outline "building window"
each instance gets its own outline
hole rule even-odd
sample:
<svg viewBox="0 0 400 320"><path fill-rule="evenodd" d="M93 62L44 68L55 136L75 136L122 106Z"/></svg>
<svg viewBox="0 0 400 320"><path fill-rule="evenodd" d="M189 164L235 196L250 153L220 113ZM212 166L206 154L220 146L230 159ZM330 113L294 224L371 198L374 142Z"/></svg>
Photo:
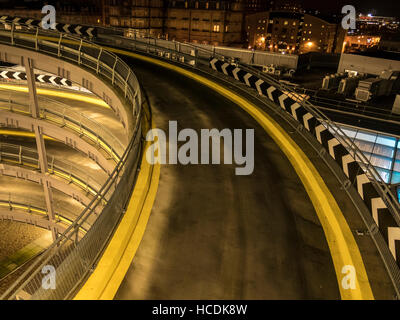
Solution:
<svg viewBox="0 0 400 320"><path fill-rule="evenodd" d="M214 25L213 28L214 33L215 32L219 32L220 28L220 26L218 25Z"/></svg>
<svg viewBox="0 0 400 320"><path fill-rule="evenodd" d="M284 25L288 25L288 21L284 21Z"/></svg>

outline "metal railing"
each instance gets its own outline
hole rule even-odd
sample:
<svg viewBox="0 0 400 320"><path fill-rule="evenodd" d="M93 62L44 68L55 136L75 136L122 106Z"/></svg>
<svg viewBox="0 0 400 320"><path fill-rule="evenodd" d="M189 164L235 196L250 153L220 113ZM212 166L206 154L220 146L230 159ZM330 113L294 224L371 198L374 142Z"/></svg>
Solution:
<svg viewBox="0 0 400 320"><path fill-rule="evenodd" d="M159 43L165 45L165 40L161 41L155 38L135 39L116 36L113 41L109 36L97 42L125 48L141 52L148 55L155 56L159 59L164 59L187 68L191 68L210 77L216 78L234 87L239 91L245 92L258 101L258 105L272 111L288 124L312 147L338 180L356 208L380 254L393 284L398 299L400 299L400 270L381 233L377 232L378 228L371 214L367 214L365 204L360 203L361 198L357 192L353 192L349 189L348 178L344 175L343 171L314 136L299 126L299 122L288 113L264 96L260 96L257 91L244 85L232 78L211 70L210 65L210 59L214 57L224 61L234 63L238 67L258 77L295 100L322 123L348 151L356 161L363 164L362 168L389 209L396 222L400 227L400 206L396 197L366 156L350 138L332 121L316 107L306 100L289 86L284 85L274 78L264 73L259 70L243 64L236 60L188 43L170 42L168 46L159 47Z"/></svg>
<svg viewBox="0 0 400 320"><path fill-rule="evenodd" d="M321 147L315 144L316 139L301 130L298 125L286 114L282 113L281 107L275 110L273 104L263 97L258 96L252 89L242 87L234 80L224 76L216 72L212 72L209 67L209 57L216 57L225 61L234 63L243 70L253 74L290 96L295 98L308 112L319 119L323 125L333 133L338 141L344 145L349 151L353 149L353 154L354 159L365 164L365 170L367 175L395 218L396 222L400 225L399 215L400 207L397 201L389 188L374 167L349 137L312 104L305 100L291 88L281 83L272 77L265 74L256 69L243 64L230 57L227 57L200 47L190 44L183 44L175 42L169 42L168 46L160 46L161 42L156 39L149 38L140 40L115 36L114 39L110 38L97 40L103 44L110 44L114 46L122 46L128 49L132 49L147 54L156 56L162 59L172 60L176 63L188 67L194 68L203 73L229 83L241 90L249 93L263 105L272 110L293 127L309 144L319 155L328 166L342 184L352 200L364 221L383 259L396 289L397 294L399 295L400 281L398 269L381 235L375 232L373 220L363 214L361 209L357 207L358 202L354 195L348 189L343 173L337 173L337 167L333 166L326 158L326 153L320 152ZM73 49L81 51L82 45ZM59 45L63 40L63 36L60 36ZM122 89L121 80L117 85ZM53 44L53 48L60 47ZM164 53L169 53L168 58ZM112 83L114 83L114 77L112 77ZM10 36L11 39L16 36Z"/></svg>
<svg viewBox="0 0 400 320"><path fill-rule="evenodd" d="M30 198L23 194L19 195L15 194L0 192L0 208L4 208L8 211L7 216L12 216L12 212L16 210L27 213L31 217L35 219L39 218L48 221L48 213L46 209L44 203L43 205L36 199ZM55 223L65 228L73 223L75 217L74 213L66 209L62 204L56 201L54 202L55 216ZM89 221L80 227L80 233L85 233L90 227L92 221ZM4 215L0 214L0 218L4 219Z"/></svg>
<svg viewBox="0 0 400 320"><path fill-rule="evenodd" d="M138 38L129 38L119 37L120 41L124 40L130 48L160 57L159 51L163 50L176 55L175 62L198 69L204 72L210 73L210 70L204 69L204 65L209 68L209 59L215 57L221 60L234 63L240 68L245 71L255 75L267 83L273 86L287 95L293 98L311 114L319 120L335 137L351 154L356 161L363 163L365 172L372 183L388 207L397 223L400 227L400 205L392 191L372 164L362 151L357 146L352 139L347 136L343 130L339 127L315 106L305 99L291 87L280 82L271 76L257 69L241 63L236 59L222 55L190 43L179 43L171 40L168 45L164 45L169 41L152 38L147 34L148 39ZM122 41L117 44L123 45ZM196 51L193 56L193 50L198 50ZM186 59L179 59L180 56ZM117 42L118 37L114 37ZM134 43L129 45L130 42Z"/></svg>
<svg viewBox="0 0 400 320"><path fill-rule="evenodd" d="M127 65L117 56L105 50L101 47L91 42L75 37L47 30L22 26L16 31L13 24L11 30L2 30L0 25L0 43L37 51L74 63L95 73L99 79L107 81L112 86L119 91L128 104L132 106L133 123L128 145L120 156L116 166L98 192L98 196L93 198L89 204L48 249L37 258L27 269L0 297L2 299L17 299L22 295L28 295L32 299L66 299L71 298L82 283L94 268L115 229L123 215L135 183L142 153L142 143L145 132L150 128L151 115L135 75ZM42 268L47 265L51 265L55 268L57 275L57 285L55 290L43 290L42 285ZM82 239L77 238L80 229L95 213L96 209L106 198L108 202L99 216ZM59 38L56 42L48 39Z"/></svg>
<svg viewBox="0 0 400 320"><path fill-rule="evenodd" d="M124 149L122 143L108 130L104 126L89 118L85 114L72 110L69 106L49 98L38 97L40 119L51 122L61 127L67 128L75 132L81 137L85 137L86 138L98 147L102 148L110 157L112 159L117 162ZM29 104L14 102L11 96L8 100L0 98L0 109L25 115L31 116Z"/></svg>
<svg viewBox="0 0 400 320"><path fill-rule="evenodd" d="M0 43L41 52L55 57L61 59L66 60L90 70L100 78L105 79L110 82L113 87L119 90L121 94L129 103L132 108L133 115L136 116L138 112L137 105L141 105L141 96L137 93L140 91L139 84L136 77L127 64L120 59L114 54L105 50L100 46L81 38L66 34L43 29L19 25L17 31L13 22L11 26L11 30L6 30L5 24L0 23ZM58 41L51 41L56 37Z"/></svg>
<svg viewBox="0 0 400 320"><path fill-rule="evenodd" d="M95 178L90 174L80 169L72 163L53 156L47 156L48 170L49 174L53 175L62 179L68 184L72 183L87 193L93 196L97 196L99 190L106 179L104 174ZM33 149L22 146L5 143L0 143L0 162L8 163L14 165L26 167L32 170L39 170L40 168L39 155L36 149Z"/></svg>

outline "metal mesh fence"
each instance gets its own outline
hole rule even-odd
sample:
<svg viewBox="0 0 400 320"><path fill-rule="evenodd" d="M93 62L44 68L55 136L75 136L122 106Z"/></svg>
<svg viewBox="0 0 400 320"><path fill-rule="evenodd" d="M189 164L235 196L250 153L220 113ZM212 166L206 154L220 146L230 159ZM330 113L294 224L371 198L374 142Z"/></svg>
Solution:
<svg viewBox="0 0 400 320"><path fill-rule="evenodd" d="M14 34L14 24L11 31L4 32L0 23L0 43L16 46L49 54L65 60L71 61L98 74L98 77L107 81L118 90L132 108L133 120L133 131L129 143L119 158L113 171L97 192L97 194L75 220L57 239L7 290L0 298L5 299L17 299L21 297L35 299L69 299L94 267L124 213L135 183L142 153L143 132L148 129L151 118L151 113L142 95L140 87L135 76L129 67L115 55L94 44L75 37L44 30L22 27ZM47 265L55 269L57 276L57 285L55 290L44 290L42 286L43 275L42 271ZM79 236L80 230L95 213L98 206L105 201L106 205L87 233L80 240ZM46 36L59 38L58 43L44 40ZM30 158L36 159L33 154Z"/></svg>

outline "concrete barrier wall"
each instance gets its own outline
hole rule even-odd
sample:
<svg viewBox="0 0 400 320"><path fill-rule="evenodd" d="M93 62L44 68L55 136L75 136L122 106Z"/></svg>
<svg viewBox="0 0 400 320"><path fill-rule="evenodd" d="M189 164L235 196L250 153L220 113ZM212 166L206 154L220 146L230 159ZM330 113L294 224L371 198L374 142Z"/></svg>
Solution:
<svg viewBox="0 0 400 320"><path fill-rule="evenodd" d="M367 56L343 53L341 56L337 72L345 72L345 70L352 70L357 71L360 73L366 73L376 75L380 75L383 70L400 70L400 61Z"/></svg>

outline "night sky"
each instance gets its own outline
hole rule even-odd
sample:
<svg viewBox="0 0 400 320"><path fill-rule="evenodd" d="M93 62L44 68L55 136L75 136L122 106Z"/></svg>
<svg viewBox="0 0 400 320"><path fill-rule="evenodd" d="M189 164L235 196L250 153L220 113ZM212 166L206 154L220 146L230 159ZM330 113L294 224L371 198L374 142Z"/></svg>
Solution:
<svg viewBox="0 0 400 320"><path fill-rule="evenodd" d="M357 12L367 13L372 11L373 9L376 11L375 15L393 16L400 17L400 0L299 0L300 3L302 3L303 7L307 9L317 9L321 11L329 13L332 12L340 12L342 7L345 5L352 5L356 7Z"/></svg>

